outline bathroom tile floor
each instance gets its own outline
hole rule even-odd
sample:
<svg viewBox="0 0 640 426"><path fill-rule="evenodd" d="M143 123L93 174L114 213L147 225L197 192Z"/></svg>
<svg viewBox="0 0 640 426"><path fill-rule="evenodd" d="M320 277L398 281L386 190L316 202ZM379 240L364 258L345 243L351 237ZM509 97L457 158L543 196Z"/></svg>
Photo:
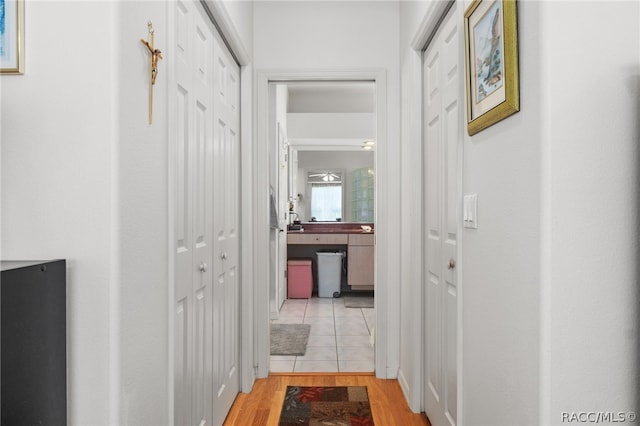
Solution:
<svg viewBox="0 0 640 426"><path fill-rule="evenodd" d="M374 326L375 316L373 308L345 308L343 298L320 298L314 297L310 299L288 299L283 303L278 320L272 320L271 323L298 324L302 323L311 324L311 329L305 356L270 356L270 371L283 373L298 372L374 372L374 349L370 342L370 334Z"/></svg>

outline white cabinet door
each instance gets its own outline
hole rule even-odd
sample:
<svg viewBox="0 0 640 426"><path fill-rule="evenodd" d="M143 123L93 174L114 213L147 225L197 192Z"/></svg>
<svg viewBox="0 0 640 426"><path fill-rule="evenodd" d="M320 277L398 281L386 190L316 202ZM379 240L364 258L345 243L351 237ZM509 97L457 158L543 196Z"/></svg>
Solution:
<svg viewBox="0 0 640 426"><path fill-rule="evenodd" d="M347 270L348 284L354 289L361 290L374 288L374 245L348 245L347 256L348 266Z"/></svg>
<svg viewBox="0 0 640 426"><path fill-rule="evenodd" d="M458 150L461 139L461 109L460 79L462 75L459 61L460 53L460 38L455 3L425 52L423 62L424 98L424 156L425 226L425 244L427 259L425 263L425 351L425 411L433 426L457 424L457 275L455 266L458 240L457 208L459 199L458 188Z"/></svg>
<svg viewBox="0 0 640 426"><path fill-rule="evenodd" d="M348 239L347 260L348 264L347 271L347 282L353 290L374 290L374 277L375 239L373 234L349 234Z"/></svg>
<svg viewBox="0 0 640 426"><path fill-rule="evenodd" d="M198 2L178 0L175 4L175 84L176 108L174 141L175 145L175 203L174 208L175 258L174 388L175 425L221 425L239 389L238 366L238 285L237 281L239 161L238 150L239 108L239 70L219 41L216 30ZM228 69L221 71L221 64Z"/></svg>

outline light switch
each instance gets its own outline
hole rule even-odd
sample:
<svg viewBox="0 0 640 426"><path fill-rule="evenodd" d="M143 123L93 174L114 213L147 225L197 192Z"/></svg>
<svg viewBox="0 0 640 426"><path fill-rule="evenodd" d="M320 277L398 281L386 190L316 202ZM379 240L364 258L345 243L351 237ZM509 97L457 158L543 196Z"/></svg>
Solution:
<svg viewBox="0 0 640 426"><path fill-rule="evenodd" d="M477 194L471 194L469 195L465 195L463 201L463 226L466 228L478 229L477 218Z"/></svg>

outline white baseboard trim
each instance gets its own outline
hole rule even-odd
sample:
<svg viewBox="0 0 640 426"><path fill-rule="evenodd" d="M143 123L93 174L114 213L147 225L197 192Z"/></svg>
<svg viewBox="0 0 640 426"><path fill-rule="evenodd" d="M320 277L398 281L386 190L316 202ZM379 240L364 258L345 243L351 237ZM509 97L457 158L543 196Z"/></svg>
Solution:
<svg viewBox="0 0 640 426"><path fill-rule="evenodd" d="M411 397L412 395L411 387L404 374L401 368L398 372L398 381L403 392L405 399L408 404L410 409L415 413L419 413L421 410L419 406L417 407L413 406L411 403L414 398Z"/></svg>

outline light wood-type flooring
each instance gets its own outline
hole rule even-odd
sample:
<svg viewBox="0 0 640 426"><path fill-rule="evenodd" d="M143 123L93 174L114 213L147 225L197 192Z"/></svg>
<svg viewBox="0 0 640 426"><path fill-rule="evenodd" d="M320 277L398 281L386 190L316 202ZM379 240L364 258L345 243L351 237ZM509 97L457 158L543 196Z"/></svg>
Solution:
<svg viewBox="0 0 640 426"><path fill-rule="evenodd" d="M372 374L272 374L268 378L256 380L251 394L240 393L237 397L224 424L226 426L277 426L287 385L302 386L367 386L375 426L410 426L414 425L431 426L424 414L413 413L409 408L397 380L378 379Z"/></svg>

